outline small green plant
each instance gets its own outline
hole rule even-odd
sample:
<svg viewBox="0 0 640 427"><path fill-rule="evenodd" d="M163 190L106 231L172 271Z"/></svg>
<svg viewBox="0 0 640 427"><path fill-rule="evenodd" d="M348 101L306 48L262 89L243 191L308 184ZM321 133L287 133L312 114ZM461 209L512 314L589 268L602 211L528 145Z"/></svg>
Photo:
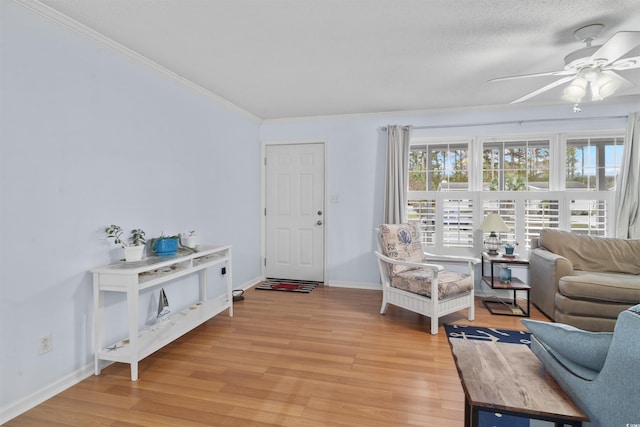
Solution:
<svg viewBox="0 0 640 427"><path fill-rule="evenodd" d="M111 224L113 225L108 226L105 230L107 237L114 239L114 243L123 246L121 247L136 246L140 246L146 244L145 232L141 229L132 229L128 239L125 240L121 237L124 232L120 226Z"/></svg>

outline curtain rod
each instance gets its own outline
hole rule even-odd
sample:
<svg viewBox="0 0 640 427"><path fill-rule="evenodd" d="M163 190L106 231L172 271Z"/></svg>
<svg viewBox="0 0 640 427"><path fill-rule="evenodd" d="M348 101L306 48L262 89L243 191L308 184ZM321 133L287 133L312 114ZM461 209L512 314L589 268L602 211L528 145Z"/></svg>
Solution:
<svg viewBox="0 0 640 427"><path fill-rule="evenodd" d="M487 122L450 125L435 125L413 126L413 129L434 129L457 128L467 127L484 126L503 125L516 124L521 125L525 123L555 122L591 120L616 119L625 119L629 116L624 115L622 116L614 116L592 117L559 118L545 119L514 120L510 121L503 121ZM385 126L381 128L383 131L387 131L387 127Z"/></svg>

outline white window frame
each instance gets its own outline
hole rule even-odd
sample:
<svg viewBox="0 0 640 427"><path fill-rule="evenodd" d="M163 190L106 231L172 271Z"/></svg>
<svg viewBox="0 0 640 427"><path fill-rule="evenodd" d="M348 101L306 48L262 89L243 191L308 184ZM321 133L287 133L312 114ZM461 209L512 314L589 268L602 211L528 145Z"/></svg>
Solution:
<svg viewBox="0 0 640 427"><path fill-rule="evenodd" d="M615 215L609 214L614 211L615 191L588 190L584 191L566 191L566 150L567 140L585 138L597 138L601 137L622 138L624 145L624 130L616 129L603 131L557 132L511 134L465 137L414 138L410 145L468 144L468 191L408 191L408 200L432 200L436 202L435 223L435 238L428 239L433 242L427 249L442 254L454 254L477 255L482 251L484 235L478 231L474 231L473 244L468 247L459 247L455 245L447 245L443 240L443 220L444 214L441 210L445 200L454 199L469 199L473 207L473 223L476 227L485 216L484 203L488 200L515 200L515 215L517 219L525 218L525 205L527 200L558 200L558 229L571 230L571 200L597 200L607 203L606 236L613 236L615 227ZM526 140L549 140L549 189L545 191L484 191L482 182L483 154L484 143ZM526 236L526 225L524 220L516 220L515 228L511 234L515 236L515 240L526 250L530 245L530 236Z"/></svg>

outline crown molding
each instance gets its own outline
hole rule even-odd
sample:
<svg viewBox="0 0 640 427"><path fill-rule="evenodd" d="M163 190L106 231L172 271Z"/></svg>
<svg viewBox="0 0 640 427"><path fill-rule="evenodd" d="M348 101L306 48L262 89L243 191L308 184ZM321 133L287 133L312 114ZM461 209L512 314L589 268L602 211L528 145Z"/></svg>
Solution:
<svg viewBox="0 0 640 427"><path fill-rule="evenodd" d="M227 108L242 115L254 122L259 123L263 123L261 118L226 99L183 77L167 68L132 50L67 16L44 4L37 0L9 0L9 2L26 10L33 14L41 17L60 25L66 29L80 35L102 47L120 54L126 58L142 65L167 78L204 96L209 98Z"/></svg>

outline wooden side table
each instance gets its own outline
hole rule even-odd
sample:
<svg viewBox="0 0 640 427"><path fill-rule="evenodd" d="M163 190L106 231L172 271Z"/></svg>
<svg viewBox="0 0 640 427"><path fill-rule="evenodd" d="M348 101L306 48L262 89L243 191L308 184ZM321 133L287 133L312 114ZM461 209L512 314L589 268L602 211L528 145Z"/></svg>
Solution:
<svg viewBox="0 0 640 427"><path fill-rule="evenodd" d="M518 265L526 267L528 269L530 261L519 256L508 257L503 255L490 256L487 252L483 252L481 257L482 281L493 289L508 290L513 290L513 298L511 301L494 299L484 299L483 303L491 314L517 316L526 317L530 317L530 291L531 287L518 278L513 276L509 282L501 282L494 270L496 264ZM516 295L518 291L526 291L526 312L517 302ZM485 276L485 261L490 264L490 274Z"/></svg>
<svg viewBox="0 0 640 427"><path fill-rule="evenodd" d="M557 426L582 426L582 422L588 422L589 418L585 414L560 387L554 379L545 371L537 357L525 345L453 338L449 342L465 395L465 426L478 426L479 411L488 411L553 422Z"/></svg>

